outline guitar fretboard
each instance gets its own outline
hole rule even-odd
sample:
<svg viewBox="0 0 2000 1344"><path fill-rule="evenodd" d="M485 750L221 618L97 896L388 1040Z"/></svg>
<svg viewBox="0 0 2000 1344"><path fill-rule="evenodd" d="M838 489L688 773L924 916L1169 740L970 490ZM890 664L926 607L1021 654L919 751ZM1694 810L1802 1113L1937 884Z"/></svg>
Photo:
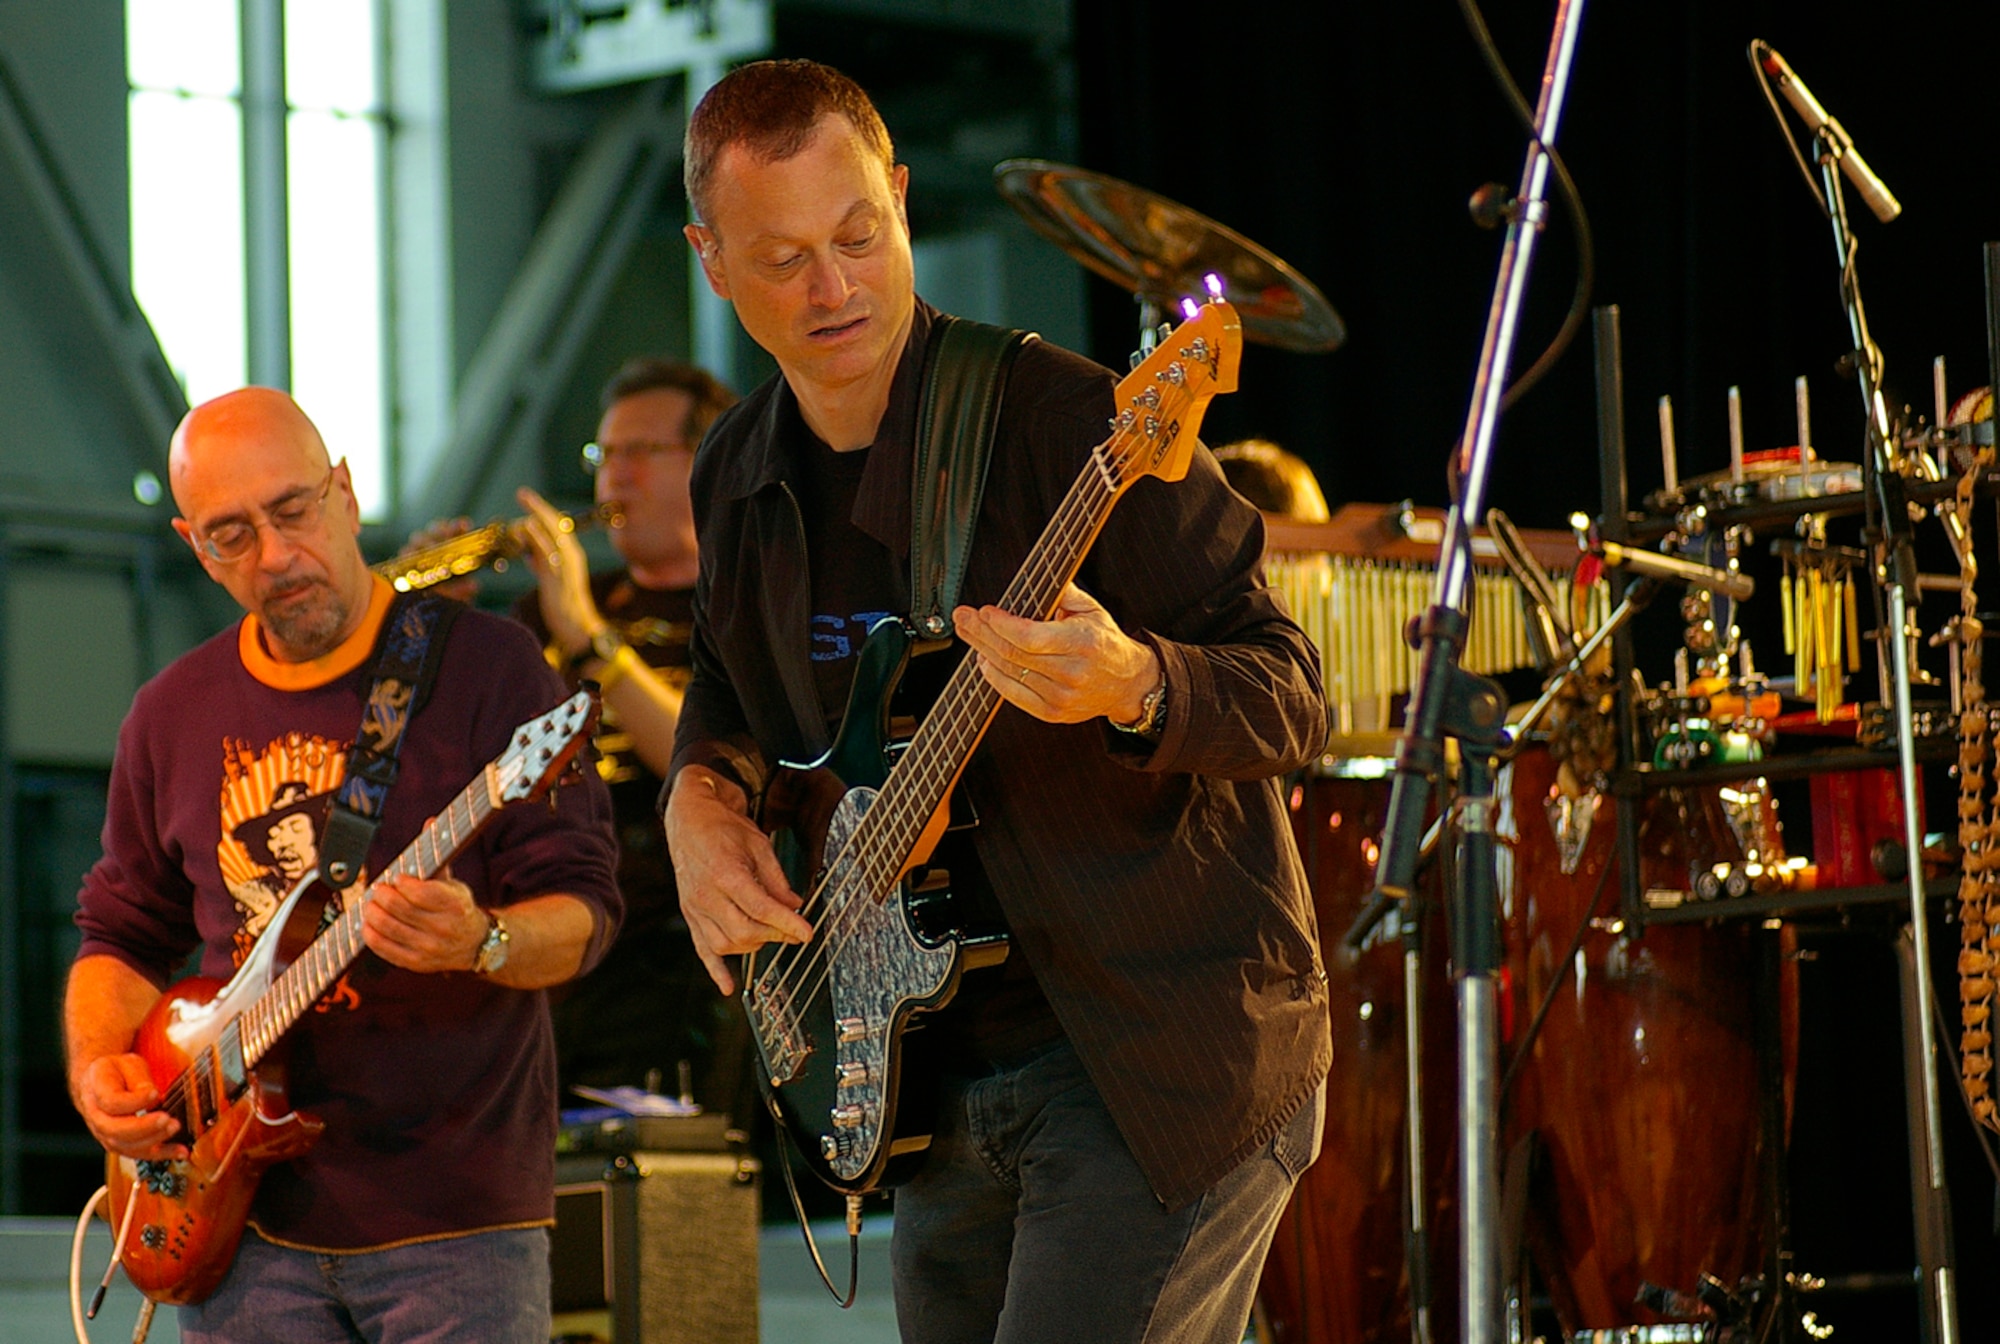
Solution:
<svg viewBox="0 0 2000 1344"><path fill-rule="evenodd" d="M246 1011L236 1022L245 1068L253 1067L313 1003L327 991L363 949L362 914L369 898L365 887ZM421 831L377 880L408 876L433 878L465 847L495 812L504 789L498 765L490 765Z"/></svg>
<svg viewBox="0 0 2000 1344"><path fill-rule="evenodd" d="M976 656L968 655L956 668L895 769L844 849L864 856L852 874L878 903L890 894L904 859L913 851L927 822L937 811L1000 706L1002 698L979 672ZM1126 487L1121 464L1145 442L1122 420L1110 438L1096 447L997 605L1011 614L1037 620L1048 620ZM829 874L842 870L837 862L828 866Z"/></svg>

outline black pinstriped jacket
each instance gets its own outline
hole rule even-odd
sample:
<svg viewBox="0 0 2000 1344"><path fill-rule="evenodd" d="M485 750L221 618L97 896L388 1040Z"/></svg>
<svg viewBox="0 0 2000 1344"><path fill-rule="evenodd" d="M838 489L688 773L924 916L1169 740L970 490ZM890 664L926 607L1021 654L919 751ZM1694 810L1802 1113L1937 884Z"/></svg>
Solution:
<svg viewBox="0 0 2000 1344"><path fill-rule="evenodd" d="M1275 1134L1324 1077L1330 1053L1325 986L1305 877L1294 847L1278 777L1316 757L1327 732L1317 653L1262 579L1262 520L1227 488L1214 459L1202 449L1184 482L1139 481L1119 504L1077 579L1129 633L1153 642L1169 681L1168 721L1155 747L1096 723L1047 725L1005 704L960 782L980 818L975 845L1015 939L1162 1203L1173 1208L1202 1191ZM697 457L693 486L701 559L695 603L694 674L681 715L673 771L693 761L725 770L757 795L777 760L812 760L829 745L809 662L809 586L790 445L808 433L789 388L776 376L717 421ZM995 601L1106 430L1115 380L1104 368L1040 341L1023 349L1010 378L962 594L969 604ZM857 498L853 522L907 560L913 440L920 366L933 311L921 304Z"/></svg>

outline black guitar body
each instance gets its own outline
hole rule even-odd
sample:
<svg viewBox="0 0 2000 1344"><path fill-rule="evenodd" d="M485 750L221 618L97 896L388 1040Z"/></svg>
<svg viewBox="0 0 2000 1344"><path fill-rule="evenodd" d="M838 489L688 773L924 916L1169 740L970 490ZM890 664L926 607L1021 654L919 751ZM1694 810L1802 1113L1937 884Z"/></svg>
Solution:
<svg viewBox="0 0 2000 1344"><path fill-rule="evenodd" d="M802 947L773 945L743 959L744 1003L758 1047L760 1081L767 1104L820 1181L848 1195L894 1185L913 1175L930 1143L936 1096L923 1061L921 1015L941 1007L956 993L963 970L1005 959L1006 939L952 896L944 862L956 844L968 844L971 819L956 817L935 851L876 900L881 875L868 872L868 861L841 854L915 730L910 704L926 704L963 653L963 646L921 649L903 622L885 619L872 631L858 658L853 687L840 730L826 756L806 766L782 765L767 788L760 816L795 891L818 898L804 913L815 925L815 939Z"/></svg>

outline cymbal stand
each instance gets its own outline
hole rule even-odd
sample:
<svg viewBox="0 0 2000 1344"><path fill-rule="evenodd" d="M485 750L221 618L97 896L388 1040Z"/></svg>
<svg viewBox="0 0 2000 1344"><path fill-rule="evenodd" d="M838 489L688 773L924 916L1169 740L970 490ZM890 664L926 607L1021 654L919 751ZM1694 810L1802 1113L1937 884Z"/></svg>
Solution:
<svg viewBox="0 0 2000 1344"><path fill-rule="evenodd" d="M1920 1290L1924 1344L1957 1344L1958 1329L1949 1201L1945 1177L1930 955L1913 713L1909 595L1916 590L1917 571L1909 510L1899 469L1898 450L1880 388L1883 356L1871 338L1855 271L1855 239L1850 227L1840 172L1845 140L1824 124L1815 131L1814 142L1841 271L1841 290L1855 350L1855 367L1866 413L1868 450L1864 466L1873 479L1871 502L1879 531L1878 573L1887 607L1879 638L1893 703L1909 888L1909 923L1898 950L1904 1001L1906 1077L1911 1095L1910 1135L1916 1241L1923 1279Z"/></svg>
<svg viewBox="0 0 2000 1344"><path fill-rule="evenodd" d="M1398 750L1377 872L1379 894L1410 900L1430 784L1443 766L1443 737L1461 740L1458 821L1464 849L1455 899L1459 1086L1461 1314L1464 1344L1500 1344L1506 1338L1501 1246L1498 1066L1498 919L1494 899L1492 796L1494 755L1503 739L1504 696L1493 682L1466 673L1459 663L1469 623L1470 527L1482 516L1494 438L1536 240L1547 217L1548 145L1556 139L1584 0L1558 0L1530 144L1504 243L1462 438L1452 468L1461 485L1446 519L1432 604L1419 623L1421 653Z"/></svg>

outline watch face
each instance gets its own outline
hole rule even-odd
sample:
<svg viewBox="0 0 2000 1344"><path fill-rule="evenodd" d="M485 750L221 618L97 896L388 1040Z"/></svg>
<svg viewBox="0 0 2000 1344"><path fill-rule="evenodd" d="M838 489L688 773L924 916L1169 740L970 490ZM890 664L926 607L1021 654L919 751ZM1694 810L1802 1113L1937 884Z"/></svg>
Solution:
<svg viewBox="0 0 2000 1344"><path fill-rule="evenodd" d="M508 946L508 934L497 918L489 913L489 930L475 957L474 969L476 973L485 974L501 968L507 960Z"/></svg>

